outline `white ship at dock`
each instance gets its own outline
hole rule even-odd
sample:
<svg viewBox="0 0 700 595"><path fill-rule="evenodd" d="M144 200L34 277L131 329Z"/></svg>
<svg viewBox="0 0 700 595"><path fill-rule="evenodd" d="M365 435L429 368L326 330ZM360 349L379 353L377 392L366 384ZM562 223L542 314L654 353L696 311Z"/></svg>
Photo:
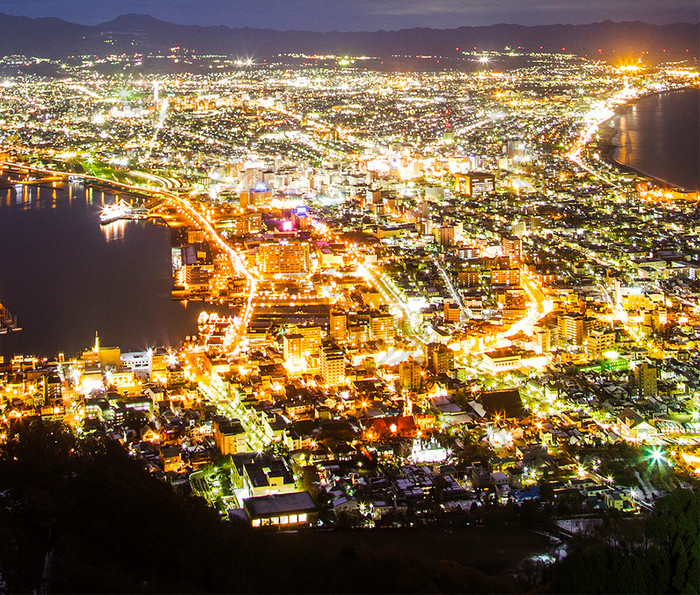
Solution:
<svg viewBox="0 0 700 595"><path fill-rule="evenodd" d="M21 327L18 325L16 316L13 317L7 308L0 303L0 334L5 334L9 332L15 332L21 330Z"/></svg>
<svg viewBox="0 0 700 595"><path fill-rule="evenodd" d="M142 206L134 206L121 199L120 201L110 205L105 205L100 215L100 224L105 225L118 220L133 220L146 219L148 216L148 211L146 207Z"/></svg>

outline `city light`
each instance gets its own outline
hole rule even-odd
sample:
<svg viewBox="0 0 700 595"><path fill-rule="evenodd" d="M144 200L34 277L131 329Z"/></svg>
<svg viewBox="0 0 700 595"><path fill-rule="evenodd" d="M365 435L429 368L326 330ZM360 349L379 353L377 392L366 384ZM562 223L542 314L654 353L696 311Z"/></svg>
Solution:
<svg viewBox="0 0 700 595"><path fill-rule="evenodd" d="M659 468L669 463L666 452L660 447L653 447L647 450L646 458L648 461L651 468L655 465Z"/></svg>
<svg viewBox="0 0 700 595"><path fill-rule="evenodd" d="M346 523L356 529L473 522L487 507L535 501L541 513L583 510L593 526L613 507L629 517L648 513L668 474L699 473L700 315L696 236L698 196L622 166L621 121L655 92L658 105L693 92L698 68L690 61L614 64L569 53L474 47L474 51L384 58L327 53L204 55L174 43L164 55L78 55L54 65L61 78L31 74L30 57L5 56L6 73L0 100L0 164L6 192L0 199L1 221L62 213L72 224L87 212L86 239L103 223L98 239L113 257L95 276L115 294L113 303L77 311L66 340L85 322L100 328L99 340L75 354L12 356L0 363L0 444L22 418L65 422L78 436L114 440L152 475L202 497L223 516L246 518L256 531L265 523L249 516L251 498L278 501L307 491L317 512L286 511L268 519L275 530ZM99 302L83 287L31 283L26 286L51 295L52 305ZM0 335L17 337L19 303L0 304ZM133 344L105 347L125 327L134 328ZM138 293L152 291L153 308L136 307ZM39 241L6 250L23 259ZM128 303L132 320L117 316L114 303ZM162 254L139 241L156 233ZM636 474L640 449L649 468ZM158 322L147 341L145 319ZM154 276L141 286L135 273Z"/></svg>

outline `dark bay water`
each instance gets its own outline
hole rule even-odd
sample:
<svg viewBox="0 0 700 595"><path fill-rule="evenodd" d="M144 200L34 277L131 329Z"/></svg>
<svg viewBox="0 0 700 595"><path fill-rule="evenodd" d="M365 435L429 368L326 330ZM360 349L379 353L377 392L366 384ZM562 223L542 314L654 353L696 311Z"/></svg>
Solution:
<svg viewBox="0 0 700 595"><path fill-rule="evenodd" d="M22 331L0 335L0 350L6 357L15 354L53 355L63 350L69 356L94 343L95 331L99 332L101 344L119 346L125 351L163 345L178 346L185 336L196 332L196 318L201 307L186 307L170 299L171 280L170 233L168 228L144 221L120 222L101 227L98 218L102 204L116 201L114 195L94 189L63 185L56 188L29 186L22 189L8 188L4 178L0 195L0 300L17 318Z"/></svg>
<svg viewBox="0 0 700 595"><path fill-rule="evenodd" d="M629 108L625 113L614 119L618 133L615 138L618 148L614 158L620 163L629 166L672 185L694 191L700 190L700 89L695 88L681 91L668 92L650 96L642 99Z"/></svg>

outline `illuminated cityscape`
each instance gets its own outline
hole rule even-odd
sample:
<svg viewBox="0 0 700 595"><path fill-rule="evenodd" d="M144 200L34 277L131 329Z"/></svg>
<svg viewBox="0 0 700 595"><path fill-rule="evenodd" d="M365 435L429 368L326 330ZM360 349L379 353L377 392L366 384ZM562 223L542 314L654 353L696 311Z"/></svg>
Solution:
<svg viewBox="0 0 700 595"><path fill-rule="evenodd" d="M144 55L75 56L64 60L4 56L2 67L46 63L63 73L58 78L25 72L0 80L0 159L5 207L31 204L35 185L100 207L94 221L106 238L123 237L127 226L166 225L170 236L171 299L198 313L190 333L171 344L105 346L96 334L81 353L10 354L0 362L0 442L8 443L21 422L62 422L80 442L97 437L112 441L157 479L183 494L200 496L222 518L258 531L415 529L471 522L483 511L537 505L546 510L560 544L572 536L574 522L596 524L612 512L631 519L652 514L656 500L678 488L697 488L700 463L700 255L697 188L682 188L636 171L616 150L619 115L647 96L697 92L700 82L697 61L598 60L564 52L458 51L461 69L397 71L366 67L375 56L297 54L268 60L235 56L198 56L175 47L160 62L208 64L207 72L137 72ZM0 304L0 343L27 323L13 315L18 304ZM558 557L549 545L526 553L551 565Z"/></svg>

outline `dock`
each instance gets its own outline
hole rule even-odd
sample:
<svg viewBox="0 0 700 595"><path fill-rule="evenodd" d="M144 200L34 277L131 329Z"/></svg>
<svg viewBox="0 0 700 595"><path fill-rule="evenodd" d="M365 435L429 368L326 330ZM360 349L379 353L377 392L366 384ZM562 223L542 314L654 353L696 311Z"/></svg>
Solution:
<svg viewBox="0 0 700 595"><path fill-rule="evenodd" d="M13 317L9 310L0 302L0 334L5 334L9 332L13 332L20 331L21 327L18 325L16 316Z"/></svg>

